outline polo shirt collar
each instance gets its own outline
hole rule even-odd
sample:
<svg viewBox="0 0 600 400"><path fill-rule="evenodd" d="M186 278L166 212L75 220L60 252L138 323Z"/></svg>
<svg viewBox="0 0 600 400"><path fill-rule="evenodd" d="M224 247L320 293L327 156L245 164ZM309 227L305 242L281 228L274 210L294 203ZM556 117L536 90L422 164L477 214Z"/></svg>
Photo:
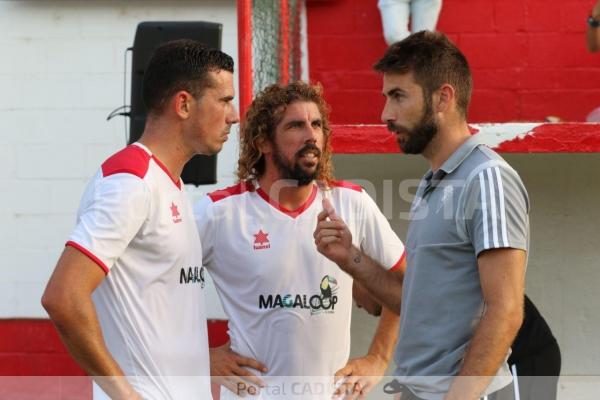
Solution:
<svg viewBox="0 0 600 400"><path fill-rule="evenodd" d="M483 142L478 135L473 135L465 141L444 163L435 173L430 168L423 177L424 184L423 187L423 191L425 192L438 186L439 183L449 174L459 167L464 160L471 154L474 149L483 144Z"/></svg>
<svg viewBox="0 0 600 400"><path fill-rule="evenodd" d="M440 168L446 175L451 173L462 164L463 161L472 153L474 149L483 144L482 139L480 139L479 135L475 134L469 138L457 149L452 154L443 164Z"/></svg>

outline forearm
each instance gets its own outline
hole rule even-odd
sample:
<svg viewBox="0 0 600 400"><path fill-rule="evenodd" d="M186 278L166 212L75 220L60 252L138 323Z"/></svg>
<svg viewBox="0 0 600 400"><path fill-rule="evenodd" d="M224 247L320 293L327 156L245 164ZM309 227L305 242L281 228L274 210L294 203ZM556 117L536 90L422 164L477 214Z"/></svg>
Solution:
<svg viewBox="0 0 600 400"><path fill-rule="evenodd" d="M448 393L446 400L455 399L478 399L482 394L498 371L505 358L522 322L522 309L504 310L496 310L488 308L481 320L466 353L463 364Z"/></svg>
<svg viewBox="0 0 600 400"><path fill-rule="evenodd" d="M596 52L599 50L600 40L600 28L594 28L588 27L586 35L587 41L587 47L590 52Z"/></svg>
<svg viewBox="0 0 600 400"><path fill-rule="evenodd" d="M588 26L586 34L587 44L588 50L591 52L597 52L600 47L600 28L595 28ZM600 1L597 1L592 10L590 14L593 19L597 20L600 18Z"/></svg>
<svg viewBox="0 0 600 400"><path fill-rule="evenodd" d="M377 329L370 346L368 354L384 361L387 366L391 358L397 338L400 318L399 315L390 310L386 307L383 307L382 312Z"/></svg>
<svg viewBox="0 0 600 400"><path fill-rule="evenodd" d="M79 303L78 307L66 308L58 312L48 311L63 342L72 356L87 374L93 377L102 389L113 399L125 399L136 398L136 394L131 386L123 376L123 371L112 357L105 344L93 304L90 299L89 303L85 301Z"/></svg>
<svg viewBox="0 0 600 400"><path fill-rule="evenodd" d="M399 315L400 311L402 288L402 284L401 277L385 270L375 261L353 246L351 250L351 258L343 265L339 266L348 273L368 290L370 294L390 310Z"/></svg>

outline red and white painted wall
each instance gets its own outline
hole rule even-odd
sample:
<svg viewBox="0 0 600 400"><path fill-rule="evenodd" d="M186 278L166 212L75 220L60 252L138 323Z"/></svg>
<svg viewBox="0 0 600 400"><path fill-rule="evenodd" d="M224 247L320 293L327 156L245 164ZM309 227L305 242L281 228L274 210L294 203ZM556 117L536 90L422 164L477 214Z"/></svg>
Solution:
<svg viewBox="0 0 600 400"><path fill-rule="evenodd" d="M587 53L585 42L586 19L593 5L594 0L444 0L438 28L449 35L467 56L474 75L473 101L470 110L470 121L475 122L541 121L547 116L556 115L567 121L584 121L587 114L600 105L600 55ZM310 75L312 79L323 82L327 97L334 109L333 120L337 123L379 123L379 112L382 101L379 78L372 70L372 65L381 57L386 46L381 33L380 18L375 0L308 0L308 20Z"/></svg>
<svg viewBox="0 0 600 400"><path fill-rule="evenodd" d="M0 41L4 46L0 70L0 289L0 375L69 375L81 373L65 352L39 303L40 295L74 223L78 202L86 182L103 160L125 144L123 120L104 121L107 113L123 103L123 51L132 44L136 23L147 20L204 20L224 23L223 49L237 59L237 29L235 0L113 2L106 0L71 2L48 0L17 1L0 1ZM596 221L600 220L600 159L596 154L600 149L598 125L579 124L539 125L544 116L557 115L569 120L583 121L588 111L600 104L600 57L584 53L585 18L592 1L573 0L445 0L440 25L466 53L474 70L475 88L470 120L491 146L500 149L525 180L532 202L532 241L527 290L550 323L563 349L563 372L567 375L600 375L600 343L595 339L600 323L597 317L600 249ZM405 236L410 195L403 183L417 180L427 167L420 157L397 155L394 140L379 123L381 100L379 77L369 69L385 49L375 0L308 0L308 44L311 79L322 81L333 110L334 131L335 165L338 177L359 181L373 195L401 238ZM352 355L366 351L374 323L362 310L354 310ZM218 158L218 187L232 184L238 149L234 135ZM590 398L568 379L561 382L561 399ZM211 318L224 318L214 291L209 297ZM212 340L224 340L224 324L211 324ZM216 187L189 188L193 200ZM508 125L486 124L509 121L526 121Z"/></svg>

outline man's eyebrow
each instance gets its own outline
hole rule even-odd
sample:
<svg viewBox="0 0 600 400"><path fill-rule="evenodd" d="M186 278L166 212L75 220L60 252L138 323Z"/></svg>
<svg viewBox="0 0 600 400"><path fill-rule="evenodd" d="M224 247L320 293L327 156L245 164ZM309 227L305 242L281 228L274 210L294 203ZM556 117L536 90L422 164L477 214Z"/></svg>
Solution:
<svg viewBox="0 0 600 400"><path fill-rule="evenodd" d="M287 127L288 127L304 123L304 120L302 119L293 119L286 121L284 125Z"/></svg>
<svg viewBox="0 0 600 400"><path fill-rule="evenodd" d="M400 88L396 87L392 88L383 94L386 96L392 96L398 94L406 94L406 91Z"/></svg>

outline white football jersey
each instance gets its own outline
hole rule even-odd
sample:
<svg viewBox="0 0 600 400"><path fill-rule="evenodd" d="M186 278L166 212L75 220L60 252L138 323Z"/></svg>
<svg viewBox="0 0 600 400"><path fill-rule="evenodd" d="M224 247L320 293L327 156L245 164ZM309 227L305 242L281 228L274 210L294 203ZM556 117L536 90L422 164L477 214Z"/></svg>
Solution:
<svg viewBox="0 0 600 400"><path fill-rule="evenodd" d="M267 376L331 376L348 361L350 346L350 329L352 302L352 278L331 261L318 252L313 237L317 222L317 216L322 210L322 198L327 197L353 234L353 243L388 269L399 266L404 254L404 247L374 202L358 185L340 182L326 192L313 185L312 195L303 206L294 211L286 210L271 199L263 190L246 182L211 194L203 198L195 205L194 212L203 248L203 261L213 279L229 321L229 332L232 350L240 354L262 361L268 368Z"/></svg>
<svg viewBox="0 0 600 400"><path fill-rule="evenodd" d="M201 246L193 218L192 209L181 182L173 180L164 165L143 145L137 143L127 147L106 160L85 190L78 214L77 225L67 244L77 249L94 261L105 271L106 277L92 295L107 347L134 387L146 399L185 399L210 397L210 376L206 316L203 291L204 281ZM95 398L103 394L95 387Z"/></svg>

